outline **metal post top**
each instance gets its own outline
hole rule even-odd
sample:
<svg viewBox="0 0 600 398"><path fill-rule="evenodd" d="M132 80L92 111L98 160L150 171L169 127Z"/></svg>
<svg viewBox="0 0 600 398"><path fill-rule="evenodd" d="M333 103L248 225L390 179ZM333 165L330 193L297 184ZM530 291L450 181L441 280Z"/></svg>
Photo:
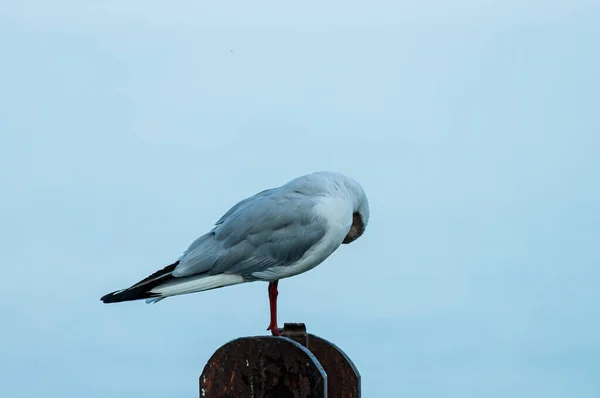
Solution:
<svg viewBox="0 0 600 398"><path fill-rule="evenodd" d="M360 375L356 367L344 352L335 345L320 337L307 333L305 323L285 323L281 336L262 336L242 337L229 342L220 347L212 356L206 365L200 378L200 397L229 397L240 396L267 397L317 397L330 398L339 397L360 398Z"/></svg>

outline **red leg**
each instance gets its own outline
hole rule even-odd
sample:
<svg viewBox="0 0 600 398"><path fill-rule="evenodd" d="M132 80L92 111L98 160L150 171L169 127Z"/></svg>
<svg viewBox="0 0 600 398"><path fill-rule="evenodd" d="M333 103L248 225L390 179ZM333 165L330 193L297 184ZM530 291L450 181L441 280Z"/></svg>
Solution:
<svg viewBox="0 0 600 398"><path fill-rule="evenodd" d="M268 291L269 295L270 307L270 324L267 330L270 330L273 336L277 336L281 335L281 331L277 325L277 301L278 291L277 287L278 285L278 281L269 282Z"/></svg>

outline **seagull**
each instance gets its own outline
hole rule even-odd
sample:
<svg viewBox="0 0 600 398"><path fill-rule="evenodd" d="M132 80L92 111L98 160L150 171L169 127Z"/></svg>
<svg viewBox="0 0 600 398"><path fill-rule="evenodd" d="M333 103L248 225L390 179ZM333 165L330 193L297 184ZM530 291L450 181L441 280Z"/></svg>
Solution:
<svg viewBox="0 0 600 398"><path fill-rule="evenodd" d="M340 173L332 172L317 172L296 178L281 186L262 191L237 203L220 218L211 230L194 241L178 260L128 288L107 294L100 299L105 303L113 303L144 299L149 303L155 303L168 297L204 291L248 282L261 281L267 282L270 307L270 323L267 329L274 336L281 335L282 330L277 327L277 301L279 280L300 274L312 269L321 263L343 244L348 244L359 238L364 232L369 220L370 213L368 200L362 187L357 181Z"/></svg>

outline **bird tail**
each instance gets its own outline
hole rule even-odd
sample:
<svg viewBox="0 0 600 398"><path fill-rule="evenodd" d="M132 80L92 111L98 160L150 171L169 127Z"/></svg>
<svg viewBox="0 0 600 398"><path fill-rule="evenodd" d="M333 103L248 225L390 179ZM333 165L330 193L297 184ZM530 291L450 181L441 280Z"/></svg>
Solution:
<svg viewBox="0 0 600 398"><path fill-rule="evenodd" d="M174 279L172 272L179 263L178 261L156 272L139 282L128 288L109 293L105 295L100 300L105 303L112 303L154 298L159 296L151 292L152 289L170 280Z"/></svg>
<svg viewBox="0 0 600 398"><path fill-rule="evenodd" d="M192 293L214 289L242 283L249 281L242 276L237 274L218 274L216 275L198 275L181 278L174 278L153 288L150 293L155 295L151 297L162 298L172 296ZM153 299L147 302L156 302L159 300Z"/></svg>
<svg viewBox="0 0 600 398"><path fill-rule="evenodd" d="M112 303L135 300L146 299L146 303L155 303L167 297L215 289L221 287L243 283L248 281L242 276L235 274L199 275L177 278L171 274L179 263L178 261L170 265L139 282L129 288L113 292L106 295L100 299L105 303Z"/></svg>

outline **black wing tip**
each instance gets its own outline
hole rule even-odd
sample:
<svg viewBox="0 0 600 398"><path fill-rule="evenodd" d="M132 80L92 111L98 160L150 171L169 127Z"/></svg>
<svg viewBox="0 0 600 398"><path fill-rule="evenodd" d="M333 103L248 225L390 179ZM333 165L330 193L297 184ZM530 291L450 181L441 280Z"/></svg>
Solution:
<svg viewBox="0 0 600 398"><path fill-rule="evenodd" d="M109 303L118 302L116 298L116 294L119 292L117 291L106 294L99 299L104 303Z"/></svg>
<svg viewBox="0 0 600 398"><path fill-rule="evenodd" d="M105 295L99 299L105 304L152 298L158 297L160 295L150 292L153 288L169 279L173 277L166 275L173 271L180 261L174 263L167 266L127 289L112 292ZM165 278L158 280L150 281L162 275L165 275Z"/></svg>
<svg viewBox="0 0 600 398"><path fill-rule="evenodd" d="M147 291L142 291L139 289L131 289L133 290L117 291L107 294L99 299L105 304L122 302L127 301L131 301L152 298L160 296L151 292Z"/></svg>

